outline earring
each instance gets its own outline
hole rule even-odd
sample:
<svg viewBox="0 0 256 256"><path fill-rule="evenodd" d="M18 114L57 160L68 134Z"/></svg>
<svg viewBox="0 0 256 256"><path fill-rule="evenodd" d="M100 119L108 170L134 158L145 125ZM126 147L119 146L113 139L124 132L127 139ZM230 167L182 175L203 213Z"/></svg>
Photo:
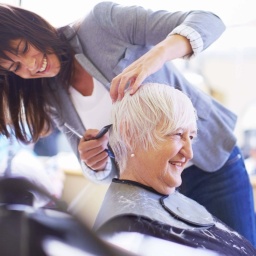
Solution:
<svg viewBox="0 0 256 256"><path fill-rule="evenodd" d="M134 157L136 155L133 153L129 156Z"/></svg>

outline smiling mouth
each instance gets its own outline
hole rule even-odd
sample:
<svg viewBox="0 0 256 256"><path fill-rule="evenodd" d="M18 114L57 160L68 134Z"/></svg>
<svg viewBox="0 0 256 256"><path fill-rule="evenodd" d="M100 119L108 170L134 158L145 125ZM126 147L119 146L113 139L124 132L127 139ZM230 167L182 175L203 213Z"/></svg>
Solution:
<svg viewBox="0 0 256 256"><path fill-rule="evenodd" d="M47 59L48 58L44 57L42 65L39 71L37 72L41 72L40 73L45 71L48 63L47 60Z"/></svg>
<svg viewBox="0 0 256 256"><path fill-rule="evenodd" d="M182 163L168 162L171 164L175 166L177 166L181 167L182 165Z"/></svg>

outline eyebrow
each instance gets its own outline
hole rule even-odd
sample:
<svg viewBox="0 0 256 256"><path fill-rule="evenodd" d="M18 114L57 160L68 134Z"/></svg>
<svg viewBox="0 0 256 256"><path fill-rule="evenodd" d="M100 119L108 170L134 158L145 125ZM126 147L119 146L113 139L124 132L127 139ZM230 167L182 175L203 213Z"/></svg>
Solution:
<svg viewBox="0 0 256 256"><path fill-rule="evenodd" d="M190 133L194 136L197 136L198 134L198 132L197 131L193 131Z"/></svg>

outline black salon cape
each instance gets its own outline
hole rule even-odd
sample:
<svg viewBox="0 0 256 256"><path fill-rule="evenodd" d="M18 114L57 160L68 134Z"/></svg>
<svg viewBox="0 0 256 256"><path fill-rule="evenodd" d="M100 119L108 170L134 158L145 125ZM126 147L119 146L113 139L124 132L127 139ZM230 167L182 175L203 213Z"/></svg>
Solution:
<svg viewBox="0 0 256 256"><path fill-rule="evenodd" d="M226 231L222 231L213 227L212 227L207 230L208 236L202 235L204 234L200 232L196 232L189 230L185 230L161 224L157 222L148 220L142 217L126 216L119 216L109 221L102 226L97 232L101 236L105 237L122 231L127 232L137 232L143 234L148 235L177 243L188 246L196 248L205 248L220 253L221 255L240 256L244 255L251 256L256 255L256 251L249 241L241 237L227 233Z"/></svg>
<svg viewBox="0 0 256 256"><path fill-rule="evenodd" d="M240 256L244 255L248 256L252 256L256 255L256 250L249 241L228 227L218 219L214 218L216 225L208 228L199 228L191 230L187 229L183 229L175 227L155 221L143 216L135 216L127 214L128 215L119 215L107 221L96 231L98 235L104 238L123 232L135 232L151 236L173 242L195 248L203 248L214 251L222 255L235 256Z"/></svg>

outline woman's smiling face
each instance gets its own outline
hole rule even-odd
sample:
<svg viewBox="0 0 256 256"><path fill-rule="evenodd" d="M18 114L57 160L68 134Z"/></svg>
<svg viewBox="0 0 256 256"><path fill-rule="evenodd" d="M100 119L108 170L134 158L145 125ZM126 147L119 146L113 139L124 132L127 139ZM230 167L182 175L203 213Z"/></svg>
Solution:
<svg viewBox="0 0 256 256"><path fill-rule="evenodd" d="M173 192L175 188L181 185L181 174L184 169L187 162L193 158L192 141L197 133L196 129L193 125L191 128L183 129L181 128L170 134L163 137L163 140L158 143L158 148L154 150L151 146L148 150L141 149L139 146L134 152L135 156L130 158L128 166L132 167L132 172L133 177L122 177L122 173L120 178L125 178L137 181L153 188L161 194L169 194Z"/></svg>
<svg viewBox="0 0 256 256"><path fill-rule="evenodd" d="M25 79L36 78L42 78L53 77L57 75L60 71L60 62L56 54L45 54L40 51L27 41L23 39L17 39L11 41L11 47L16 50L13 52L5 52L6 56L7 56L11 59L9 60L4 59L0 60L0 65L5 69L12 72L21 77Z"/></svg>

